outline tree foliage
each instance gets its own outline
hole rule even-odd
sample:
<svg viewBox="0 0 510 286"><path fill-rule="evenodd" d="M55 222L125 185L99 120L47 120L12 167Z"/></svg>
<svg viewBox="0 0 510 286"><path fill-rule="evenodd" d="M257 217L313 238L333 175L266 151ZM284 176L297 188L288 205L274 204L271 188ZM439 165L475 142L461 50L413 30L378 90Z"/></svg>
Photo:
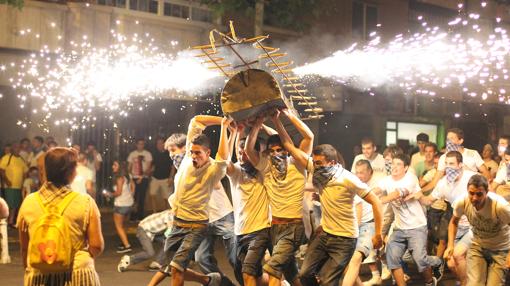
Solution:
<svg viewBox="0 0 510 286"><path fill-rule="evenodd" d="M17 8L21 10L24 4L24 1L22 0L0 0L0 4L6 4Z"/></svg>

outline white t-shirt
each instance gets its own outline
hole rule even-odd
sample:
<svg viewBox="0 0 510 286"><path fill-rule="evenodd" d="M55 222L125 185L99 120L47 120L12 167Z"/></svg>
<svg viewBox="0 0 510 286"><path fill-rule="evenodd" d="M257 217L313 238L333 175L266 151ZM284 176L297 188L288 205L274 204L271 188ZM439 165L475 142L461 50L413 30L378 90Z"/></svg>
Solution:
<svg viewBox="0 0 510 286"><path fill-rule="evenodd" d="M211 223L216 221L224 217L230 213L234 211L231 203L221 183L219 183L219 188L213 188L208 205L209 222Z"/></svg>
<svg viewBox="0 0 510 286"><path fill-rule="evenodd" d="M121 207L129 207L133 205L134 203L134 199L130 189L130 181L128 178L124 177L124 182L122 187L122 191L120 195L114 198L114 206ZM114 191L116 191L117 187L116 182L114 186Z"/></svg>
<svg viewBox="0 0 510 286"><path fill-rule="evenodd" d="M95 157L94 160L91 161L87 160L87 167L88 167L91 172L92 170L93 176L93 180L92 180L95 184L96 180L96 174L97 170L96 169L95 162L103 162L102 157L99 152L98 152Z"/></svg>
<svg viewBox="0 0 510 286"><path fill-rule="evenodd" d="M372 205L357 195L356 194L354 201L354 205L355 209L358 203L362 203L362 212L361 223L366 223L374 220ZM377 185L376 182L375 182L372 177L368 183L367 183L369 191L378 186Z"/></svg>
<svg viewBox="0 0 510 286"><path fill-rule="evenodd" d="M229 177L231 186L232 200L234 206L235 226L235 234L238 235L247 234L269 227L271 220L269 209L269 199L263 183L262 175L258 172L257 176L253 178L247 175L241 168L240 163L235 163L233 172Z"/></svg>
<svg viewBox="0 0 510 286"><path fill-rule="evenodd" d="M494 179L494 183L495 182L498 184L505 184L510 181L510 179L507 175L507 168L506 164L503 164L502 166L501 164Z"/></svg>
<svg viewBox="0 0 510 286"><path fill-rule="evenodd" d="M451 184L449 184L445 177L441 178L438 182L431 194L431 196L439 200L445 200L452 204L454 202L460 198L464 197L467 193L467 188L469 179L477 173L467 170L463 170L461 178ZM469 227L469 223L466 217L462 216L460 219L459 224L460 226Z"/></svg>
<svg viewBox="0 0 510 286"><path fill-rule="evenodd" d="M41 156L45 154L45 152L41 150L40 151L32 156L30 162L30 166L28 167L38 167L37 161Z"/></svg>
<svg viewBox="0 0 510 286"><path fill-rule="evenodd" d="M409 229L413 229L427 225L426 217L423 209L418 200L413 199L408 201L404 201L404 196L391 202L390 204L395 215L395 228L404 230ZM411 194L420 191L419 183L417 178L412 172L407 172L404 177L399 180L394 180L392 176L388 176L378 182L378 186L380 189L388 194L406 189Z"/></svg>
<svg viewBox="0 0 510 286"><path fill-rule="evenodd" d="M134 178L146 177L146 173L149 169L150 165L152 161L152 154L146 150L139 151L137 150L133 150L129 155L127 160L131 165L132 163L132 168L130 171L130 175Z"/></svg>
<svg viewBox="0 0 510 286"><path fill-rule="evenodd" d="M463 161L463 169L465 170L469 170L474 172L478 172L478 170L484 163L483 159L481 157L477 151L472 149L464 148L462 153ZM441 171L445 171L446 166L445 165L446 153L442 155L441 156L438 163L438 170Z"/></svg>
<svg viewBox="0 0 510 286"><path fill-rule="evenodd" d="M273 176L271 170L271 163L268 154L261 154L259 162L256 167L262 174L264 178L264 185L269 196L272 216L280 218L303 218L303 193L307 175L307 171L298 168L292 157L287 157L287 173L285 179L281 180L276 180ZM313 164L310 159L307 165L308 168L312 168ZM308 171L310 174L310 169Z"/></svg>
<svg viewBox="0 0 510 286"><path fill-rule="evenodd" d="M473 235L473 242L480 244L483 248L491 250L506 250L510 249L510 228L508 224L510 223L510 204L502 197L489 191L485 204L479 212L470 202L467 195L459 199L454 203L453 210L454 216L459 217L465 214L472 227Z"/></svg>
<svg viewBox="0 0 510 286"><path fill-rule="evenodd" d="M355 175L342 167L340 167L338 171L322 190L319 191L322 211L321 225L324 231L334 235L348 237L357 238L359 234L359 230L356 215L356 210L354 207L354 197L357 195L363 198L370 192L367 185L359 180Z"/></svg>
<svg viewBox="0 0 510 286"><path fill-rule="evenodd" d="M222 160L209 158L209 162L199 168L194 167L190 153L192 141L197 135L201 134L205 126L192 119L189 125L187 137L186 153L178 170L174 178L175 193L174 208L175 216L183 220L192 221L209 221L208 208L208 203L210 199L211 192L217 183L225 176L226 170L227 162Z"/></svg>
<svg viewBox="0 0 510 286"><path fill-rule="evenodd" d="M362 160L368 160L370 163L373 170L373 174L372 177L376 182L385 177L386 177L385 162L384 158L381 154L377 153L376 157L372 160L367 159L364 155L365 154L360 154L355 157L351 168L351 172L355 174L355 168L357 161Z"/></svg>
<svg viewBox="0 0 510 286"><path fill-rule="evenodd" d="M83 194L87 195L86 182L88 181L92 181L93 177L92 172L88 167L79 164L76 169L76 176L70 186L72 190L77 192Z"/></svg>

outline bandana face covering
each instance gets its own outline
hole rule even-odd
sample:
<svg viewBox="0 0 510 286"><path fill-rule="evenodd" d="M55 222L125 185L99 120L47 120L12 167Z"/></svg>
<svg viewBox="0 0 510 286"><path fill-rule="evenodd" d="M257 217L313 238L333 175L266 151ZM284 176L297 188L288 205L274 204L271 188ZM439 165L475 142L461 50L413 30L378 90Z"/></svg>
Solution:
<svg viewBox="0 0 510 286"><path fill-rule="evenodd" d="M242 170L251 178L255 178L257 174L258 171L257 170L251 163L247 162L242 164L241 165Z"/></svg>
<svg viewBox="0 0 510 286"><path fill-rule="evenodd" d="M452 183L456 180L459 175L461 171L461 169L457 169L449 167L446 167L446 170L447 182L451 184Z"/></svg>
<svg viewBox="0 0 510 286"><path fill-rule="evenodd" d="M270 155L271 165L271 170L273 177L277 180L283 180L286 178L287 170L287 155Z"/></svg>
<svg viewBox="0 0 510 286"><path fill-rule="evenodd" d="M324 166L316 167L314 171L312 181L314 186L320 190L322 190L333 177L336 174L340 167L340 165L336 164L337 165L328 166Z"/></svg>
<svg viewBox="0 0 510 286"><path fill-rule="evenodd" d="M184 157L184 154L173 154L175 155L170 155L170 159L171 158L176 169L179 169L181 163Z"/></svg>
<svg viewBox="0 0 510 286"><path fill-rule="evenodd" d="M385 159L385 170L387 175L391 175L391 161L386 161Z"/></svg>
<svg viewBox="0 0 510 286"><path fill-rule="evenodd" d="M447 140L446 145L446 149L448 152L453 151L459 151L459 150L462 146L463 145L459 145L454 143L450 140Z"/></svg>

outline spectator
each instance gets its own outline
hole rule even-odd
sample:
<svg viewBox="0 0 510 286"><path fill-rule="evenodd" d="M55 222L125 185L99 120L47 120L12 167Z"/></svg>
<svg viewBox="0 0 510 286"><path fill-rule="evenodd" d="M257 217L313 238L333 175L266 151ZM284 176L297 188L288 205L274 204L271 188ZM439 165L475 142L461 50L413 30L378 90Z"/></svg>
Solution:
<svg viewBox="0 0 510 286"><path fill-rule="evenodd" d="M28 175L23 184L23 199L30 194L39 190L40 186L41 186L39 178L39 172L37 168L35 167L30 167L28 171Z"/></svg>
<svg viewBox="0 0 510 286"><path fill-rule="evenodd" d="M88 196L73 192L67 187L74 179L76 166L77 154L69 148L58 147L49 151L45 158L45 166L48 182L41 187L40 191L29 195L24 201L20 211L18 222L22 259L25 270L24 285L64 285L55 282L60 281L66 281L65 285L83 285L92 286L101 285L94 266L94 259L104 250L104 242L101 229L100 214L95 202ZM65 202L67 196L71 196L73 207L63 208L62 215L67 221L70 242L73 246L72 257L72 266L64 272L47 270L43 271L33 266L31 259L38 249L29 248L30 240L41 240L36 234L37 226L40 222L39 218L44 217L45 211L43 207L47 209L51 206L58 206Z"/></svg>
<svg viewBox="0 0 510 286"><path fill-rule="evenodd" d="M33 154L30 147L30 140L27 138L23 138L20 142L20 154L19 152L20 157L24 160L26 165L28 166L33 155Z"/></svg>
<svg viewBox="0 0 510 286"><path fill-rule="evenodd" d="M81 146L77 143L75 143L70 146L77 151L79 153L81 153Z"/></svg>
<svg viewBox="0 0 510 286"><path fill-rule="evenodd" d="M58 143L55 141L49 141L47 144L47 148L48 150L53 148L58 147Z"/></svg>
<svg viewBox="0 0 510 286"><path fill-rule="evenodd" d="M129 164L129 173L133 179L135 183L135 202L137 206L137 211L134 219L142 220L144 217L144 208L146 192L148 187L150 170L151 170L152 158L152 154L145 149L145 141L142 137L142 139L137 139L136 144L136 150L132 151L129 155L127 160Z"/></svg>
<svg viewBox="0 0 510 286"><path fill-rule="evenodd" d="M430 143L430 142L425 144L424 148L424 160L419 162L414 165L414 171L416 175L419 179L428 171L434 168L434 155L435 155L437 151L437 147L434 143Z"/></svg>
<svg viewBox="0 0 510 286"><path fill-rule="evenodd" d="M33 155L30 162L30 167L38 167L38 160L44 153L44 139L40 136L35 136L32 141L32 145Z"/></svg>
<svg viewBox="0 0 510 286"><path fill-rule="evenodd" d="M90 140L87 144L87 148L85 152L86 153L87 161L87 167L91 170L92 174L93 192L94 193L96 193L97 187L97 172L100 170L101 166L103 160L101 154L97 151L95 142L91 141ZM98 198L96 195L96 199Z"/></svg>
<svg viewBox="0 0 510 286"><path fill-rule="evenodd" d="M489 182L493 182L492 181L496 176L496 174L498 170L499 165L498 164L494 159L494 151L491 145L490 144L486 144L483 148L482 153L482 158L486 167L490 174L490 178Z"/></svg>
<svg viewBox="0 0 510 286"><path fill-rule="evenodd" d="M4 196L6 201L9 206L10 212L8 222L11 227L15 227L14 226L19 208L22 202L22 189L24 177L28 169L28 168L23 160L19 155L19 144L13 144L11 154L5 155L0 159L0 175L4 184Z"/></svg>
<svg viewBox="0 0 510 286"><path fill-rule="evenodd" d="M54 138L55 137L49 136L47 137L46 138L44 143L46 147L46 148L50 148L50 145L53 143L51 142L56 142Z"/></svg>
<svg viewBox="0 0 510 286"><path fill-rule="evenodd" d="M86 166L87 162L86 155L83 153L79 153L78 155L76 172L76 176L73 181L71 185L71 190L84 194L89 194L93 198L95 198L95 195L92 181L93 177L92 171Z"/></svg>
<svg viewBox="0 0 510 286"><path fill-rule="evenodd" d="M2 152L3 155L7 155L12 153L12 146L11 144L8 144L4 145Z"/></svg>
<svg viewBox="0 0 510 286"><path fill-rule="evenodd" d="M173 183L171 175L172 163L169 153L164 147L165 140L162 138L158 138L156 142L156 149L153 153L153 160L152 177L150 183L149 190L149 194L151 199L151 203L152 211L155 212L157 211L156 201L166 201L169 196L171 192L171 187Z"/></svg>
<svg viewBox="0 0 510 286"><path fill-rule="evenodd" d="M429 141L429 137L427 134L423 133L419 133L416 138L419 151L412 155L411 160L411 167L412 169L416 169L416 165L421 162L425 161L425 146Z"/></svg>
<svg viewBox="0 0 510 286"><path fill-rule="evenodd" d="M129 252L132 250L124 228L124 222L130 214L134 201L133 197L134 189L134 182L129 176L126 169L125 163L115 160L112 167L114 191L112 195L114 198L114 213L113 215L115 227L118 235L121 240L122 244L117 247L117 253L124 253Z"/></svg>

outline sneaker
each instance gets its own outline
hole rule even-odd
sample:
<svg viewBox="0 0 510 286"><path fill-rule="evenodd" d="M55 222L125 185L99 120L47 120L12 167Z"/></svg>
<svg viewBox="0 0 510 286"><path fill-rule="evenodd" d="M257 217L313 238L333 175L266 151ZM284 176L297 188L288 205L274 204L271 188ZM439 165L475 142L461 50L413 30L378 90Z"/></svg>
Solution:
<svg viewBox="0 0 510 286"><path fill-rule="evenodd" d="M281 282L281 286L291 286L291 284L286 280L282 280Z"/></svg>
<svg viewBox="0 0 510 286"><path fill-rule="evenodd" d="M380 285L382 284L382 280L380 276L372 276L372 278L370 280L363 282L363 286L371 286Z"/></svg>
<svg viewBox="0 0 510 286"><path fill-rule="evenodd" d="M445 262L442 258L441 260L441 264L435 267L432 267L433 276L439 281L441 280L444 274L445 266Z"/></svg>
<svg viewBox="0 0 510 286"><path fill-rule="evenodd" d="M220 286L222 279L222 278L221 274L217 272L207 274L207 275L210 279L207 285L208 286Z"/></svg>
<svg viewBox="0 0 510 286"><path fill-rule="evenodd" d="M391 272L388 268L386 264L382 264L382 270L381 279L383 280L387 280L391 278L392 276Z"/></svg>
<svg viewBox="0 0 510 286"><path fill-rule="evenodd" d="M411 277L408 275L404 273L404 280L406 283L411 280Z"/></svg>
<svg viewBox="0 0 510 286"><path fill-rule="evenodd" d="M117 267L118 272L124 272L130 264L130 257L128 255L124 255L121 259Z"/></svg>
<svg viewBox="0 0 510 286"><path fill-rule="evenodd" d="M158 271L160 270L162 266L157 262L156 261L152 261L149 266L149 271L154 272Z"/></svg>
<svg viewBox="0 0 510 286"><path fill-rule="evenodd" d="M117 247L117 251L115 252L120 253L125 253L130 252L132 251L131 246L127 246L127 247L123 245Z"/></svg>

